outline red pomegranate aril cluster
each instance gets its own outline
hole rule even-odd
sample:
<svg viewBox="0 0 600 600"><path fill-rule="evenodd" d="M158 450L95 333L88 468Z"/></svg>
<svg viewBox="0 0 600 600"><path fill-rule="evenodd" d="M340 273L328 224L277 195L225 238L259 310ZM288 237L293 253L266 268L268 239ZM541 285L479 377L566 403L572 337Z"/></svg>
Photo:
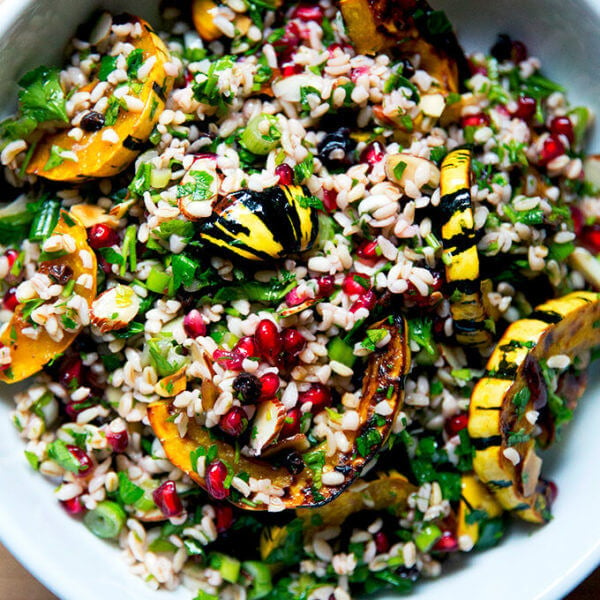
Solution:
<svg viewBox="0 0 600 600"><path fill-rule="evenodd" d="M297 306L303 303L307 299L306 295L298 292L298 286L286 294L285 298L285 302L288 307L292 307Z"/></svg>
<svg viewBox="0 0 600 600"><path fill-rule="evenodd" d="M6 310L14 311L19 303L16 294L16 287L11 287L5 294L3 298L3 305Z"/></svg>
<svg viewBox="0 0 600 600"><path fill-rule="evenodd" d="M382 531L378 531L373 537L377 552L378 553L384 553L388 551L390 547L390 544L387 535Z"/></svg>
<svg viewBox="0 0 600 600"><path fill-rule="evenodd" d="M275 175L279 177L279 184L284 185L292 185L294 178L294 172L292 168L287 164L283 163L283 164L277 166L275 170ZM285 68L288 67L284 67L284 77L285 75Z"/></svg>
<svg viewBox="0 0 600 600"><path fill-rule="evenodd" d="M10 249L6 251L5 256L7 259L9 270L13 267L17 259L19 254L16 250Z"/></svg>
<svg viewBox="0 0 600 600"><path fill-rule="evenodd" d="M564 154L565 148L562 142L557 137L550 136L544 140L542 149L540 153L539 162L540 166L546 166L554 159Z"/></svg>
<svg viewBox="0 0 600 600"><path fill-rule="evenodd" d="M465 429L468 425L468 413L460 413L448 419L445 424L445 428L448 435L451 437L458 435L461 430Z"/></svg>
<svg viewBox="0 0 600 600"><path fill-rule="evenodd" d="M202 314L197 309L193 309L185 315L183 322L184 331L188 337L195 338L206 335L207 329L206 322Z"/></svg>
<svg viewBox="0 0 600 600"><path fill-rule="evenodd" d="M450 531L444 531L441 538L433 545L433 550L437 552L453 552L458 550L459 546L458 541L455 535Z"/></svg>
<svg viewBox="0 0 600 600"><path fill-rule="evenodd" d="M88 475L90 471L93 467L93 463L91 459L87 453L77 446L73 445L67 445L67 449L72 456L76 459L79 464L78 471L75 475L77 477L84 477Z"/></svg>
<svg viewBox="0 0 600 600"><path fill-rule="evenodd" d="M361 295L367 292L369 288L368 280L369 281L368 276L363 276L355 272L351 272L346 275L343 281L342 286L343 291L350 296L355 295Z"/></svg>
<svg viewBox="0 0 600 600"><path fill-rule="evenodd" d="M362 308L364 308L370 311L374 308L377 300L377 297L374 290L370 289L363 294L354 302L350 308L350 312L355 312Z"/></svg>
<svg viewBox="0 0 600 600"><path fill-rule="evenodd" d="M67 388L73 385L77 386L82 380L83 363L81 359L76 357L62 363L60 371L59 378L60 383Z"/></svg>
<svg viewBox="0 0 600 600"><path fill-rule="evenodd" d="M318 277L316 281L318 289L318 295L321 297L330 297L335 290L335 280L333 276L329 275Z"/></svg>
<svg viewBox="0 0 600 600"><path fill-rule="evenodd" d="M125 429L116 432L109 429L106 432L106 438L115 453L123 453L127 449L129 441L129 436L127 430Z"/></svg>
<svg viewBox="0 0 600 600"><path fill-rule="evenodd" d="M593 224L595 225L583 226L580 234L579 239L582 245L595 255L600 254L600 225Z"/></svg>
<svg viewBox="0 0 600 600"><path fill-rule="evenodd" d="M583 214L579 208L575 206L570 206L571 217L573 224L573 230L578 237L581 233L584 226L584 218Z"/></svg>
<svg viewBox="0 0 600 600"><path fill-rule="evenodd" d="M311 411L313 413L317 413L323 410L327 407L331 406L333 400L330 388L320 383L315 383L307 390L299 394L298 403L299 401L300 406L305 403L309 402L312 404Z"/></svg>
<svg viewBox="0 0 600 600"><path fill-rule="evenodd" d="M535 115L537 107L537 103L535 99L531 97L527 96L520 96L517 102L517 109L513 112L513 116L521 119L525 121L529 121Z"/></svg>
<svg viewBox="0 0 600 600"><path fill-rule="evenodd" d="M221 416L219 423L219 428L226 434L233 437L239 437L246 429L248 425L248 420L246 412L240 406L233 406L225 415Z"/></svg>
<svg viewBox="0 0 600 600"><path fill-rule="evenodd" d="M277 325L272 321L268 319L264 319L259 322L255 331L255 338L257 346L261 356L270 362L274 362L279 354L282 350L282 343L280 333Z"/></svg>
<svg viewBox="0 0 600 600"><path fill-rule="evenodd" d="M311 21L321 23L324 17L323 11L321 7L317 5L308 5L300 4L292 11L291 18L296 18L303 21Z"/></svg>
<svg viewBox="0 0 600 600"><path fill-rule="evenodd" d="M205 474L205 483L209 494L215 499L220 500L227 498L230 494L230 490L223 485L228 475L228 470L224 463L219 460L215 460L207 466Z"/></svg>
<svg viewBox="0 0 600 600"><path fill-rule="evenodd" d="M478 113L478 114L462 116L461 121L461 125L463 128L468 127L475 127L484 126L488 125L490 121L488 116L482 113Z"/></svg>
<svg viewBox="0 0 600 600"><path fill-rule="evenodd" d="M164 516L169 518L180 515L183 511L183 506L180 498L177 492L175 482L171 480L167 480L156 489L153 491L152 495L154 502Z"/></svg>
<svg viewBox="0 0 600 600"><path fill-rule="evenodd" d="M227 504L219 504L214 507L216 516L215 518L216 526L218 533L222 533L228 530L232 526L234 521L234 517L233 510L231 506Z"/></svg>
<svg viewBox="0 0 600 600"><path fill-rule="evenodd" d="M561 135L565 136L571 145L574 141L575 137L573 125L569 117L565 116L558 116L553 118L550 124L550 131L552 135L557 138Z"/></svg>
<svg viewBox="0 0 600 600"><path fill-rule="evenodd" d="M60 503L69 515L75 516L80 515L86 512L86 509L81 500L78 496L68 500L60 501Z"/></svg>
<svg viewBox="0 0 600 600"><path fill-rule="evenodd" d="M88 243L94 250L119 244L120 241L117 232L106 224L101 223L92 226L88 232Z"/></svg>
<svg viewBox="0 0 600 600"><path fill-rule="evenodd" d="M376 164L382 160L385 156L385 150L382 144L377 141L375 141L368 144L360 154L360 162L368 164L372 166Z"/></svg>
<svg viewBox="0 0 600 600"><path fill-rule="evenodd" d="M300 431L302 413L300 408L296 407L289 410L286 415L284 419L284 424L280 432L279 438L282 439L293 436L299 433Z"/></svg>
<svg viewBox="0 0 600 600"><path fill-rule="evenodd" d="M337 199L338 193L334 190L322 189L323 203L324 207L326 211L331 212L337 209Z"/></svg>
<svg viewBox="0 0 600 600"><path fill-rule="evenodd" d="M282 333L281 338L284 351L288 352L293 355L299 354L306 346L306 339L297 329L291 328L287 328Z"/></svg>
<svg viewBox="0 0 600 600"><path fill-rule="evenodd" d="M280 385L280 381L278 376L274 373L266 373L260 377L261 386L261 390L260 399L266 399L273 398L279 389Z"/></svg>
<svg viewBox="0 0 600 600"><path fill-rule="evenodd" d="M511 53L511 57L512 61L516 64L522 62L528 58L528 50L526 45L522 42L517 40L513 40L512 43Z"/></svg>
<svg viewBox="0 0 600 600"><path fill-rule="evenodd" d="M378 258L378 243L376 239L372 241L366 241L360 244L357 248L356 252L358 257L364 260L369 260Z"/></svg>

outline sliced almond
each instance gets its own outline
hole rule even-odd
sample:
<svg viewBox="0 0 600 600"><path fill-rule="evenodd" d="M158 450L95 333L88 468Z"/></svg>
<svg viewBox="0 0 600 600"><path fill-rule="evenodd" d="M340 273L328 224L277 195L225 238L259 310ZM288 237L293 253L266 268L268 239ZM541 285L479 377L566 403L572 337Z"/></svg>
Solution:
<svg viewBox="0 0 600 600"><path fill-rule="evenodd" d="M192 189L195 183L200 186L197 192L193 191L186 193L178 198L178 206L182 213L190 220L196 220L206 218L210 216L212 212L212 205L219 192L220 184L220 178L217 172L217 167L215 159L210 158L198 158L192 164L181 180L181 186L188 186Z"/></svg>
<svg viewBox="0 0 600 600"><path fill-rule="evenodd" d="M281 311L280 313L282 317L287 317L292 315L297 314L313 306L320 301L318 298L311 298L306 300L300 304L296 306L287 308Z"/></svg>
<svg viewBox="0 0 600 600"><path fill-rule="evenodd" d="M83 204L78 204L71 207L70 211L81 223L86 229L98 224L107 224L113 227L118 226L119 221L119 217L108 213L101 207L97 205Z"/></svg>
<svg viewBox="0 0 600 600"><path fill-rule="evenodd" d="M523 493L525 497L530 497L535 492L541 471L542 460L535 452L534 447L530 447L523 462L522 469Z"/></svg>
<svg viewBox="0 0 600 600"><path fill-rule="evenodd" d="M91 306L91 322L103 333L124 328L134 319L138 312L140 307L140 301L134 291L131 287L119 284L98 296Z"/></svg>
<svg viewBox="0 0 600 600"><path fill-rule="evenodd" d="M217 399L220 394L220 390L218 386L214 384L211 380L207 379L203 379L201 385L201 390L202 406L205 411L211 410L214 406Z"/></svg>
<svg viewBox="0 0 600 600"><path fill-rule="evenodd" d="M587 250L578 246L571 254L568 259L571 266L580 271L586 281L592 285L596 290L600 290L600 261Z"/></svg>
<svg viewBox="0 0 600 600"><path fill-rule="evenodd" d="M112 16L109 12L105 11L101 13L89 36L89 43L92 45L96 45L108 37L110 33L113 22Z"/></svg>
<svg viewBox="0 0 600 600"><path fill-rule="evenodd" d="M425 170L428 177L424 185L433 188L438 187L440 180L440 170L433 162L423 158L403 153L387 155L386 160L385 169L387 178L404 188L409 180L415 182L415 176L418 170Z"/></svg>
<svg viewBox="0 0 600 600"><path fill-rule="evenodd" d="M115 205L110 209L109 214L117 219L123 218L128 212L131 207L137 202L137 198L130 198L130 199Z"/></svg>
<svg viewBox="0 0 600 600"><path fill-rule="evenodd" d="M154 389L158 395L164 398L171 398L176 396L185 390L187 385L186 368L183 367L171 375L165 377L158 381Z"/></svg>
<svg viewBox="0 0 600 600"><path fill-rule="evenodd" d="M298 433L292 436L276 442L265 448L261 455L261 456L266 458L287 451L294 450L300 452L304 452L310 448L310 444L305 434Z"/></svg>
<svg viewBox="0 0 600 600"><path fill-rule="evenodd" d="M419 107L422 112L429 117L438 118L441 116L444 111L446 103L444 95L440 93L435 93L433 94L427 94L422 96L419 103Z"/></svg>
<svg viewBox="0 0 600 600"><path fill-rule="evenodd" d="M260 455L263 449L274 441L279 434L284 424L286 412L282 403L277 400L267 400L259 404L254 418L251 425L251 437L249 445L254 455Z"/></svg>

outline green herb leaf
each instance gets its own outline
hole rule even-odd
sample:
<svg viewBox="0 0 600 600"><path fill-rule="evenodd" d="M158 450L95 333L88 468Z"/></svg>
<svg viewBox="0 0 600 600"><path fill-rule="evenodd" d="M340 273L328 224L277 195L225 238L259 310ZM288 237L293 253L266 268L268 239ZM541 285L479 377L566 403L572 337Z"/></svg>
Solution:
<svg viewBox="0 0 600 600"><path fill-rule="evenodd" d="M65 470L77 474L82 470L79 462L71 453L68 449L67 445L64 441L57 439L49 444L47 451L48 457L54 461Z"/></svg>
<svg viewBox="0 0 600 600"><path fill-rule="evenodd" d="M122 503L126 505L131 505L138 501L144 494L144 490L140 487L133 483L125 472L121 471L118 474L119 483L118 492L119 497Z"/></svg>
<svg viewBox="0 0 600 600"><path fill-rule="evenodd" d="M53 67L40 66L24 75L18 82L22 89L19 93L19 106L23 116L34 119L38 122L53 121L68 122L65 97L63 90L60 84L60 73L58 69Z"/></svg>

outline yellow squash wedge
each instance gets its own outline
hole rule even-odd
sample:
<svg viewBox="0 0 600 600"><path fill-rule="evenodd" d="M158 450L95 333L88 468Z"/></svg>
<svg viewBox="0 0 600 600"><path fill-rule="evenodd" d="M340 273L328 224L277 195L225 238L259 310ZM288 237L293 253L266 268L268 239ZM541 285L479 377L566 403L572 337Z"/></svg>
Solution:
<svg viewBox="0 0 600 600"><path fill-rule="evenodd" d="M18 304L12 317L0 336L0 342L11 349L11 367L0 373L0 380L10 383L18 382L38 372L50 361L65 351L76 338L80 330L72 331L65 330L63 338L58 342L53 340L44 328L40 328L39 336L35 340L21 333L25 329L33 325L23 317L24 304ZM97 268L95 254L88 245L86 231L73 216L63 210L52 235L69 235L75 240L76 251L61 257L40 263L39 272L48 272L52 266L61 265L69 267L73 271L72 279L75 283L73 292L84 298L90 306L96 295ZM92 287L85 287L76 281L83 275L87 275ZM82 259L81 252L87 253L85 264Z"/></svg>
<svg viewBox="0 0 600 600"><path fill-rule="evenodd" d="M464 148L459 148L449 153L443 161L441 168L440 185L441 197L440 206L442 225L441 229L446 279L449 288L450 308L454 323L455 337L460 345L483 347L491 343L492 337L486 326L486 315L481 296L481 289L478 252L476 243L473 212L470 189L470 180L471 150Z"/></svg>
<svg viewBox="0 0 600 600"><path fill-rule="evenodd" d="M68 135L70 129L65 129L45 135L37 145L26 172L37 175L54 181L77 182L90 178L111 177L125 169L136 158L153 129L165 107L165 101L173 86L173 78L165 73L165 65L171 58L165 45L147 22L133 15L130 20L141 23L143 34L138 38L130 41L134 48L142 50L144 61L154 55L156 62L142 85L140 93L136 95L143 103L142 112L130 112L121 108L115 124L111 127L117 135L119 142L113 143L102 139L103 133L107 130L106 126L97 131L84 133L81 139L77 141ZM62 151L74 152L77 161L66 159L59 165L52 168L46 168L52 147L57 147ZM93 81L86 89L91 90L98 81Z"/></svg>
<svg viewBox="0 0 600 600"><path fill-rule="evenodd" d="M547 390L540 371L540 362L556 355L567 355L572 360L581 353L600 344L600 301L597 293L579 291L547 302L537 307L529 317L512 323L505 332L488 361L484 377L478 381L471 396L468 429L475 451L473 466L478 477L494 494L503 507L525 520L538 523L546 522L550 516L547 490L538 485L542 460L535 453L535 441L533 437L537 414L535 401Z"/></svg>
<svg viewBox="0 0 600 600"><path fill-rule="evenodd" d="M154 402L148 408L148 415L151 426L162 444L168 459L206 490L205 480L194 470L190 455L200 447L207 450L212 446L216 446L216 458L227 465L232 475L246 474L257 479L270 479L273 485L285 490L281 500L285 508L309 507L322 505L334 499L358 477L367 462L372 458L387 439L396 415L402 406L404 378L410 366L410 354L406 321L400 315L394 319L386 320L373 326L387 329L391 335L391 340L386 347L372 355L364 377L361 400L358 409L360 426L356 432L347 432L351 448L346 454L338 450L331 457L326 457L324 449L314 448L302 455L307 464L300 474L292 476L286 468L273 466L267 461L240 456L229 442L215 439L210 430L190 421L186 437L180 438L176 424L172 423L170 403L166 402ZM322 461L322 473L337 471L343 475L343 481L336 486L321 485L309 465L319 454ZM268 510L268 505L248 503L245 498L235 499L232 494L228 499L241 508L256 510ZM375 407L380 401L387 401L393 409L393 413L386 417L376 416Z"/></svg>

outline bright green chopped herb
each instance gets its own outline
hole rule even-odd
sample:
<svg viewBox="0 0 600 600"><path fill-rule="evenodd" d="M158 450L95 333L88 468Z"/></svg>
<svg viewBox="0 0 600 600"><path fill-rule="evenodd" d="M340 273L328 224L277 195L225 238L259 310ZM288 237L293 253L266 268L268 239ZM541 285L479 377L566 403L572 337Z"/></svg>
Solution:
<svg viewBox="0 0 600 600"><path fill-rule="evenodd" d="M314 157L310 152L307 157L300 163L294 167L294 171L296 182L297 184L301 184L313 174L314 170Z"/></svg>
<svg viewBox="0 0 600 600"><path fill-rule="evenodd" d="M82 470L82 466L76 458L71 453L68 449L67 445L64 441L57 439L50 443L47 450L48 456L51 459L64 469L73 473L77 474Z"/></svg>
<svg viewBox="0 0 600 600"><path fill-rule="evenodd" d="M414 341L431 356L437 356L438 352L437 345L433 337L433 324L432 320L426 317L419 317L408 320L410 341Z"/></svg>
<svg viewBox="0 0 600 600"><path fill-rule="evenodd" d="M118 475L119 482L118 493L119 498L124 505L131 505L138 501L144 494L144 490L129 479L127 473L120 471Z"/></svg>
<svg viewBox="0 0 600 600"><path fill-rule="evenodd" d="M101 60L99 69L98 73L98 77L100 81L107 81L108 76L117 68L117 56L103 55Z"/></svg>
<svg viewBox="0 0 600 600"><path fill-rule="evenodd" d="M173 220L163 222L158 228L152 231L159 237L164 240L168 240L171 235L176 235L187 240L191 239L194 234L194 226L191 221L175 219Z"/></svg>
<svg viewBox="0 0 600 600"><path fill-rule="evenodd" d="M485 510L478 509L469 511L465 518L466 524L474 524L481 523L489 518L488 514Z"/></svg>
<svg viewBox="0 0 600 600"><path fill-rule="evenodd" d="M21 89L19 93L19 106L22 116L34 119L38 122L53 121L68 123L65 96L60 83L60 73L57 68L41 66L24 75L18 82Z"/></svg>
<svg viewBox="0 0 600 600"><path fill-rule="evenodd" d="M323 203L318 197L311 195L302 195L298 196L298 204L303 208L315 208L319 210L325 210Z"/></svg>
<svg viewBox="0 0 600 600"><path fill-rule="evenodd" d="M508 446L512 446L529 441L532 437L530 433L526 433L524 429L520 429L519 431L515 432L509 432L507 440Z"/></svg>
<svg viewBox="0 0 600 600"><path fill-rule="evenodd" d="M394 166L393 171L394 177L397 181L401 181L403 174L407 167L407 163L403 161L400 161Z"/></svg>
<svg viewBox="0 0 600 600"><path fill-rule="evenodd" d="M313 489L319 490L322 486L322 482L321 480L323 468L325 464L325 450L318 449L308 452L303 455L304 461L307 467L311 470L313 477Z"/></svg>
<svg viewBox="0 0 600 600"><path fill-rule="evenodd" d="M531 397L531 393L528 387L526 386L522 388L513 396L512 401L513 404L516 408L516 413L518 417L523 415Z"/></svg>
<svg viewBox="0 0 600 600"><path fill-rule="evenodd" d="M377 344L383 340L386 336L388 334L388 330L384 328L367 329L365 339L361 342L361 346L372 352L376 350Z"/></svg>
<svg viewBox="0 0 600 600"><path fill-rule="evenodd" d="M129 78L137 78L137 74L139 69L142 65L144 61L143 52L142 48L136 48L131 52L127 58L127 70Z"/></svg>
<svg viewBox="0 0 600 600"><path fill-rule="evenodd" d="M225 56L213 62L211 62L207 73L203 76L198 74L192 84L195 98L202 103L218 107L219 112L224 112L232 100L232 92L228 89L222 90L218 87L222 72L232 68L235 61L234 57L229 56Z"/></svg>
<svg viewBox="0 0 600 600"><path fill-rule="evenodd" d="M147 345L150 356L150 361L152 365L157 371L160 377L165 377L171 375L181 368L185 362L185 358L178 353L176 348L170 340L162 338L154 338L147 341Z"/></svg>
<svg viewBox="0 0 600 600"><path fill-rule="evenodd" d="M358 454L362 457L368 457L374 449L376 447L380 444L383 438L380 432L374 428L370 428L356 438L356 443Z"/></svg>
<svg viewBox="0 0 600 600"><path fill-rule="evenodd" d="M125 261L124 257L117 251L111 247L98 248L98 253L104 258L107 263L111 264L124 265Z"/></svg>
<svg viewBox="0 0 600 600"><path fill-rule="evenodd" d="M108 98L108 106L105 112L105 126L111 127L115 125L119 116L119 112L122 106L121 101L113 95Z"/></svg>
<svg viewBox="0 0 600 600"><path fill-rule="evenodd" d="M182 185L177 186L177 198L188 197L190 201L203 201L209 199L210 197L211 186L215 178L210 173L203 171L193 171L189 174L195 180Z"/></svg>
<svg viewBox="0 0 600 600"><path fill-rule="evenodd" d="M36 454L30 451L25 450L24 453L27 460L32 469L36 470L40 469L39 468L40 461Z"/></svg>
<svg viewBox="0 0 600 600"><path fill-rule="evenodd" d="M59 166L66 160L77 162L77 158L73 154L72 152L64 149L54 144L52 144L50 150L49 157L46 162L43 168L44 172L50 170Z"/></svg>
<svg viewBox="0 0 600 600"><path fill-rule="evenodd" d="M189 286L193 283L196 271L200 266L197 261L183 254L175 254L171 260L171 266L173 277L173 290L176 291L182 286Z"/></svg>
<svg viewBox="0 0 600 600"><path fill-rule="evenodd" d="M451 375L456 379L469 382L473 379L473 375L471 369L465 368L460 369L455 369L451 371Z"/></svg>

